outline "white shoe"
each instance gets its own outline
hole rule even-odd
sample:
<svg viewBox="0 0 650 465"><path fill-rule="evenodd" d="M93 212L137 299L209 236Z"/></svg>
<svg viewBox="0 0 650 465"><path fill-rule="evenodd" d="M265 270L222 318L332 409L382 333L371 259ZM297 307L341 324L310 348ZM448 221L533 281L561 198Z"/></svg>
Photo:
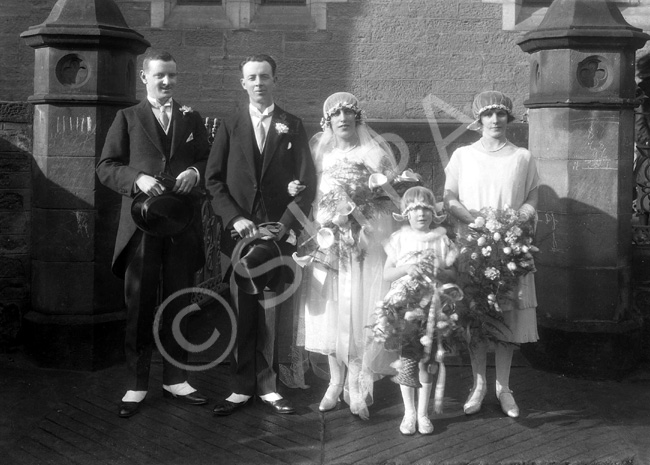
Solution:
<svg viewBox="0 0 650 465"><path fill-rule="evenodd" d="M420 434L427 435L432 434L434 430L434 427L432 423L428 417L424 416L420 416L419 418L418 416L417 423L418 431Z"/></svg>
<svg viewBox="0 0 650 465"><path fill-rule="evenodd" d="M485 386L479 391L477 388L470 391L470 395L465 403L463 408L466 415L474 414L479 412L481 408L483 399L484 399L487 390Z"/></svg>
<svg viewBox="0 0 650 465"><path fill-rule="evenodd" d="M413 414L405 414L399 428L401 433L404 435L411 435L415 434L416 430L416 416L413 412Z"/></svg>
<svg viewBox="0 0 650 465"><path fill-rule="evenodd" d="M337 405L339 401L343 388L343 384L330 384L326 392L319 405L319 411L324 412L330 411L334 409Z"/></svg>
<svg viewBox="0 0 650 465"><path fill-rule="evenodd" d="M503 390L498 396L502 411L508 416L512 418L517 418L519 415L519 409L510 390Z"/></svg>

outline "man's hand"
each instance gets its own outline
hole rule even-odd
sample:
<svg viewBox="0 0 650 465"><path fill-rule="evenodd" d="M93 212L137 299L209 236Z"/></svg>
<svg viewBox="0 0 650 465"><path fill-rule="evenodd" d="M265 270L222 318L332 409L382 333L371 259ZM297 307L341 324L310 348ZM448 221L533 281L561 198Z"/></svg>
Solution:
<svg viewBox="0 0 650 465"><path fill-rule="evenodd" d="M139 189L146 194L150 196L159 196L165 192L165 187L158 181L154 177L144 174L140 174L136 180L136 184Z"/></svg>
<svg viewBox="0 0 650 465"><path fill-rule="evenodd" d="M196 184L198 179L197 172L193 169L187 169L179 174L176 179L176 183L172 191L181 194L188 194Z"/></svg>
<svg viewBox="0 0 650 465"><path fill-rule="evenodd" d="M294 197L299 193L306 188L306 186L301 184L299 180L294 180L289 183L288 188L288 193L293 197Z"/></svg>
<svg viewBox="0 0 650 465"><path fill-rule="evenodd" d="M280 226L274 238L272 238L276 241L283 239L286 234L287 234L288 230L288 229L284 224L280 223L278 223Z"/></svg>
<svg viewBox="0 0 650 465"><path fill-rule="evenodd" d="M238 218L233 224L233 229L238 233L241 238L252 237L258 234L258 229L255 223L243 217Z"/></svg>

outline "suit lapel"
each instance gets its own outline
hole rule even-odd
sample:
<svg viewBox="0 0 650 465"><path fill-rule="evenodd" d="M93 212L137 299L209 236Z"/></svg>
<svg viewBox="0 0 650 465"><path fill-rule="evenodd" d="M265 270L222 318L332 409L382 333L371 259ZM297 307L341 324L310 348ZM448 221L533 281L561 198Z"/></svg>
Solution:
<svg viewBox="0 0 650 465"><path fill-rule="evenodd" d="M159 124L154 115L149 102L146 99L138 105L137 110L139 120L147 136L155 147L164 155L165 153L164 148L156 127Z"/></svg>
<svg viewBox="0 0 650 465"><path fill-rule="evenodd" d="M173 116L171 121L172 143L170 153L170 159L174 156L175 152L179 145L189 137L190 133L190 127L188 123L187 118L180 110L178 103L176 101L172 101L173 109L172 108Z"/></svg>
<svg viewBox="0 0 650 465"><path fill-rule="evenodd" d="M252 173L256 175L255 158L253 144L254 138L251 118L249 112L247 105L240 113L236 126L233 131L233 137L237 139L240 143L243 154L242 155L248 162Z"/></svg>
<svg viewBox="0 0 650 465"><path fill-rule="evenodd" d="M286 124L286 117L283 110L276 105L274 109L269 129L267 135L264 150L262 172L260 178L262 177L273 159L279 144L284 134L279 134L276 128L276 123L281 123Z"/></svg>

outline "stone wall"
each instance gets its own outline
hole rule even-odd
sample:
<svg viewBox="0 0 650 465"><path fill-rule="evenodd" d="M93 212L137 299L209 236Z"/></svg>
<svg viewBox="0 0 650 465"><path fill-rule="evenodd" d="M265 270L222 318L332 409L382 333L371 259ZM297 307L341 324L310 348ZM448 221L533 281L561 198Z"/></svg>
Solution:
<svg viewBox="0 0 650 465"><path fill-rule="evenodd" d="M11 349L17 342L21 318L28 308L29 302L30 266L29 251L31 216L30 212L31 182L32 112L31 106L21 102L0 102L0 352Z"/></svg>

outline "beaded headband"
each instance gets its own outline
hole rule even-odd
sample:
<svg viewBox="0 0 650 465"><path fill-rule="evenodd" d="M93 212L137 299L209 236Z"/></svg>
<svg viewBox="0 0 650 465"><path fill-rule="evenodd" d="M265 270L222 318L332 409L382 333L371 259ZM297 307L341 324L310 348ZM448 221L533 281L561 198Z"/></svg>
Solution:
<svg viewBox="0 0 650 465"><path fill-rule="evenodd" d="M331 126L331 117L343 109L349 110L355 113L355 120L361 124L363 124L363 118L364 114L363 110L359 109L355 103L340 102L334 106L326 111L325 116L321 120L320 125L323 130Z"/></svg>
<svg viewBox="0 0 650 465"><path fill-rule="evenodd" d="M512 109L503 104L491 104L480 108L477 113L478 113L479 118L485 112L489 110L493 110L497 109L506 111L509 115L511 115Z"/></svg>

